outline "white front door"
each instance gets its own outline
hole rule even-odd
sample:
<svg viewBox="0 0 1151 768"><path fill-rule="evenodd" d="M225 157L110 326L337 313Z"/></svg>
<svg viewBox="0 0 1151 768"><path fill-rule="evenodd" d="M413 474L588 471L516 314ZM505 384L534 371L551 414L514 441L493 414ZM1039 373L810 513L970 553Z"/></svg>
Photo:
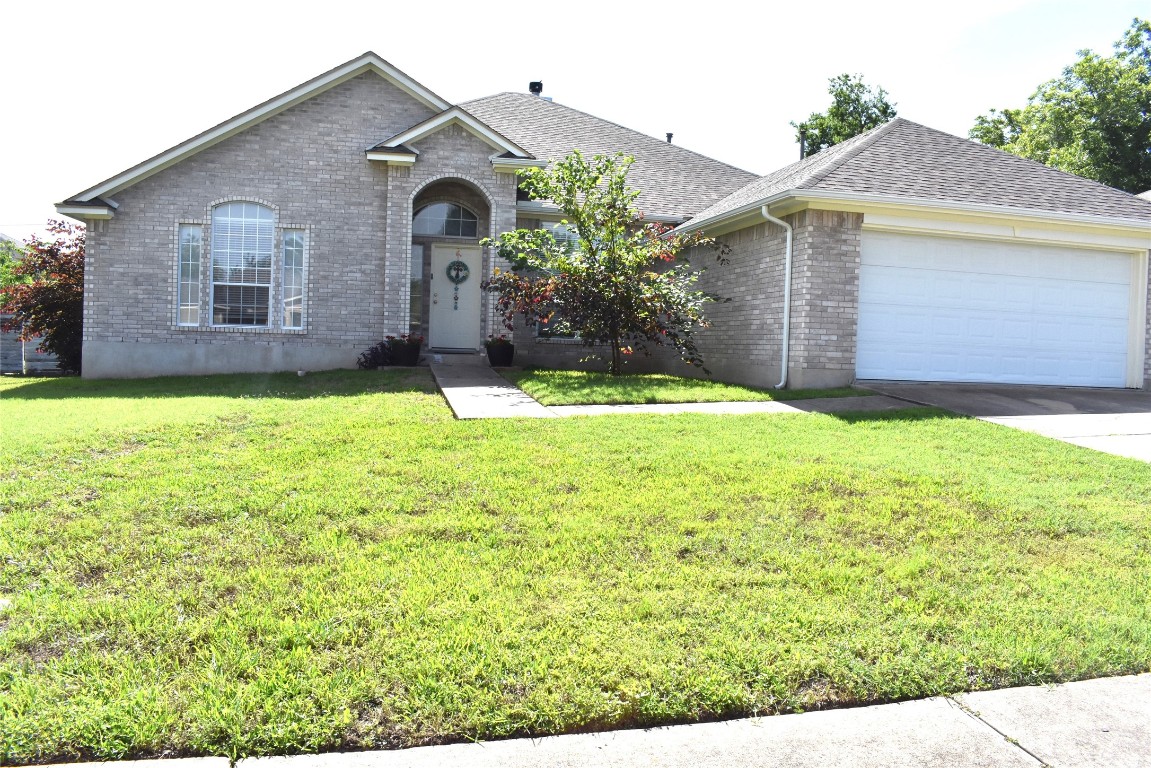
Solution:
<svg viewBox="0 0 1151 768"><path fill-rule="evenodd" d="M459 246L435 244L432 248L430 283L431 303L429 321L429 346L438 349L456 349L477 350L481 342L481 306L480 285L482 281L482 250L477 246Z"/></svg>

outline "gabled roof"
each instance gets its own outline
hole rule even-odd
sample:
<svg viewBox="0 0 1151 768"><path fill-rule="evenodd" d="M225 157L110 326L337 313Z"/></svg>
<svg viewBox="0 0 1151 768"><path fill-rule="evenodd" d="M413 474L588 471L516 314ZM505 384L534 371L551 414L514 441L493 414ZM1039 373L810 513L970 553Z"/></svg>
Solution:
<svg viewBox="0 0 1151 768"><path fill-rule="evenodd" d="M586 155L624 153L637 158L628 178L632 186L642 191L637 203L645 215L685 219L732 193L755 178L754 174L602 119L531 94L506 92L463 103L464 109L539 159L551 161L562 158L577 148Z"/></svg>
<svg viewBox="0 0 1151 768"><path fill-rule="evenodd" d="M505 157L531 158L530 153L459 106L454 106L439 113L369 149L369 152L384 151L393 151L411 142L415 142L450 125L459 125L488 144Z"/></svg>
<svg viewBox="0 0 1151 768"><path fill-rule="evenodd" d="M369 51L224 122L109 179L70 198L61 205L70 206L87 203L101 196L111 195L200 151L205 149L316 95L367 72L373 72L383 77L418 101L437 111L449 109L450 104L373 52Z"/></svg>
<svg viewBox="0 0 1151 768"><path fill-rule="evenodd" d="M1104 185L972 141L947 134L899 117L870 131L762 177L700 213L685 228L698 229L742 214L763 204L799 194L833 199L883 202L1008 213L1030 212L1045 218L1098 219L1103 223L1126 221L1151 227L1151 202Z"/></svg>

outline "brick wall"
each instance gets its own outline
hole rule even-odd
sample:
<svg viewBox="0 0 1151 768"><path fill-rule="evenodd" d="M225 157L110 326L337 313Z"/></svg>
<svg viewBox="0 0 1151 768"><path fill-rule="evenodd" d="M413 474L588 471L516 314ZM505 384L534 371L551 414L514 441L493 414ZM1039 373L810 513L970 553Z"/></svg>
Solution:
<svg viewBox="0 0 1151 768"><path fill-rule="evenodd" d="M791 322L790 377L793 387L831 386L849 383L854 379L860 254L863 214L815 210L804 210L790 217L795 233L792 294L793 310Z"/></svg>
<svg viewBox="0 0 1151 768"><path fill-rule="evenodd" d="M89 228L87 255L85 309L85 374L98 376L290 367L311 359L330 366L354 364L355 354L384 335L408 330L412 197L428 180L458 176L493 201L490 225L497 229L514 224L515 177L494 172L488 159L494 150L457 127L446 128L418 143L421 155L414 168L391 168L365 159L365 149L431 116L432 111L380 77L369 72L318 95L111 196L120 206L113 220ZM176 327L178 223L202 223L207 257L213 203L232 199L262 202L274 210L277 227L304 227L308 235L304 331L210 327L210 271L202 269L201 328Z"/></svg>

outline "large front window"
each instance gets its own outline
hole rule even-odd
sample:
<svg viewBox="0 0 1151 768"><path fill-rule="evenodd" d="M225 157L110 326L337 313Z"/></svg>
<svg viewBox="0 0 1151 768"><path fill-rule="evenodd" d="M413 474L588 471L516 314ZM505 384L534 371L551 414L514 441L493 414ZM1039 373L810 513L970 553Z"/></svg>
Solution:
<svg viewBox="0 0 1151 768"><path fill-rule="evenodd" d="M264 326L269 325L269 314L275 232L273 212L267 207L252 202L234 202L220 205L213 210L211 239L212 269L212 324L219 325Z"/></svg>

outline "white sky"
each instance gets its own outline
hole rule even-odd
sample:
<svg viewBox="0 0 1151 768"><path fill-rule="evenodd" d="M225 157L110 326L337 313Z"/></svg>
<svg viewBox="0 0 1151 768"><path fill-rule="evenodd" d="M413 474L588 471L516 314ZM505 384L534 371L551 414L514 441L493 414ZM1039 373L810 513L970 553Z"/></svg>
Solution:
<svg viewBox="0 0 1151 768"><path fill-rule="evenodd" d="M901 116L964 137L976 117L992 107L1022 106L1038 84L1054 77L1085 47L1106 54L1136 16L1151 16L1148 0L967 0L963 2L860 0L778 3L761 0L693 2L498 2L363 3L328 0L324 2L117 2L16 0L3 9L0 51L0 91L4 102L0 148L0 231L20 239L43 227L57 202L370 49L452 103L503 91L526 91L529 80L544 80L544 93L556 101L660 138L670 130L677 144L761 174L794 161L798 152L789 123L828 107L827 79L842 72L861 73L868 84L885 87Z"/></svg>

